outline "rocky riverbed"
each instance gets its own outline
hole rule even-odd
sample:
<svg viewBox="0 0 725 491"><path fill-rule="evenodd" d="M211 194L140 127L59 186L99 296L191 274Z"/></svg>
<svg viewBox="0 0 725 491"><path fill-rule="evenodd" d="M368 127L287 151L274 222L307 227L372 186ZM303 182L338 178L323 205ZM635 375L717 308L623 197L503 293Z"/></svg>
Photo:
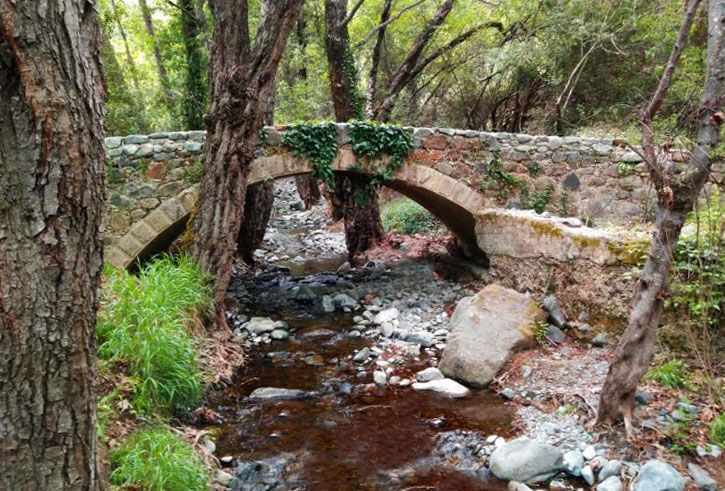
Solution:
<svg viewBox="0 0 725 491"><path fill-rule="evenodd" d="M330 228L322 206L303 211L290 180L277 185L275 212L262 248L255 255L259 263L255 270L238 269L229 292L237 304L227 314L238 341L248 347L249 361L230 386L214 394L209 404L224 420L208 429L216 436L215 452L223 467L216 479L217 486L239 490L439 489L444 490L508 489L527 490L527 486L572 489L595 487L601 491L615 491L631 486L638 491L683 489L687 483L715 490L704 468L690 468L691 477L658 459L657 453L635 452L623 442L608 440L585 429L596 408L599 388L607 368L609 352L606 337L597 339L594 347L577 342L557 327L549 326L541 348L516 354L488 389L476 389L446 377L437 369L451 330L451 314L460 300L478 292L487 280L486 275L461 275L457 263L416 256L416 239L403 239L393 254L377 253L370 262L354 269L345 261L343 233ZM557 311L549 304L550 321L557 325ZM576 325L584 331L589 327L582 321Z"/></svg>

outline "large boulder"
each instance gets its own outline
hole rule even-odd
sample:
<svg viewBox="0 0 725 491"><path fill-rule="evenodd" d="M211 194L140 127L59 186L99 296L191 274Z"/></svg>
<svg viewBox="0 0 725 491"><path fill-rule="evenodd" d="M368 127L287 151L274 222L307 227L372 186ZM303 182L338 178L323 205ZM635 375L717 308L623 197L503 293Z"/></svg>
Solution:
<svg viewBox="0 0 725 491"><path fill-rule="evenodd" d="M451 330L439 367L446 376L463 381L470 385L482 387L490 383L512 354L518 350L535 346L534 328L535 322L546 320L546 314L531 297L492 283L474 296L462 299L458 304L451 320Z"/></svg>
<svg viewBox="0 0 725 491"><path fill-rule="evenodd" d="M562 469L562 452L555 447L524 438L519 438L503 445L496 449L491 456L490 463L490 468L493 474L499 479L529 483L544 481L552 477Z"/></svg>

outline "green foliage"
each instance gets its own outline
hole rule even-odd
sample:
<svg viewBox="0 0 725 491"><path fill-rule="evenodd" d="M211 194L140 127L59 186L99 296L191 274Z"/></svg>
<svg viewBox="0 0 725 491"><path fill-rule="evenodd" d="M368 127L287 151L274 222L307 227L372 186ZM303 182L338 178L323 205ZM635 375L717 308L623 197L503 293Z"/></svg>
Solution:
<svg viewBox="0 0 725 491"><path fill-rule="evenodd" d="M113 468L110 478L112 484L125 488L153 491L207 491L209 476L203 463L193 448L170 430L162 426L138 430L119 449L112 453L111 460Z"/></svg>
<svg viewBox="0 0 725 491"><path fill-rule="evenodd" d="M542 170L541 166L538 162L530 161L526 163L526 167L529 175L533 178L535 178L540 174Z"/></svg>
<svg viewBox="0 0 725 491"><path fill-rule="evenodd" d="M364 100L358 87L359 83L358 73L351 50L348 45L343 56L343 74L348 81L351 88L350 100L355 116L355 118L361 120L364 118L364 109L363 111Z"/></svg>
<svg viewBox="0 0 725 491"><path fill-rule="evenodd" d="M552 184L547 184L543 190L530 193L528 187L522 185L520 196L522 208L527 209L533 209L539 214L543 213L550 202L554 192L554 188Z"/></svg>
<svg viewBox="0 0 725 491"><path fill-rule="evenodd" d="M207 280L200 270L190 259L183 257L176 260L166 258L160 259L143 268L137 276L115 270L108 272L102 292L102 305L97 322L98 353L101 358L126 364L135 386L133 404L137 411L144 414L165 414L187 410L197 403L201 394L201 379L193 337L188 331L187 324L191 317L209 308L212 300Z"/></svg>
<svg viewBox="0 0 725 491"><path fill-rule="evenodd" d="M655 381L663 386L675 389L687 387L686 386L688 382L687 369L686 365L681 360L673 359L655 368L649 370L646 375L646 379Z"/></svg>
<svg viewBox="0 0 725 491"><path fill-rule="evenodd" d="M632 175L636 172L636 163L624 162L619 162L616 167L617 173L620 177L624 177Z"/></svg>
<svg viewBox="0 0 725 491"><path fill-rule="evenodd" d="M709 436L711 441L715 444L722 448L725 448L725 413L721 413L710 423L709 430Z"/></svg>
<svg viewBox="0 0 725 491"><path fill-rule="evenodd" d="M413 148L412 138L409 131L397 126L367 121L355 121L349 124L349 132L353 153L358 157L373 159L389 156L390 158L386 166L373 177L373 184L378 185L391 180L396 171L402 167L406 158Z"/></svg>
<svg viewBox="0 0 725 491"><path fill-rule="evenodd" d="M334 123L324 122L315 124L300 123L292 125L283 132L282 141L296 156L304 158L310 161L313 167L313 175L327 184L330 188L334 188L334 172L332 168L332 164L337 154L338 148L336 127Z"/></svg>
<svg viewBox="0 0 725 491"><path fill-rule="evenodd" d="M184 174L183 179L188 183L199 183L202 179L204 170L203 165L203 161L200 157L196 159L194 159L192 163L184 168Z"/></svg>
<svg viewBox="0 0 725 491"><path fill-rule="evenodd" d="M715 327L722 318L722 313L725 306L725 244L723 238L725 227L725 205L722 200L716 188L702 209L692 213L688 219L687 227L696 229L693 234L684 234L678 242L674 255L674 272L672 284L672 297L668 301L668 307L684 310L690 320L704 327Z"/></svg>
<svg viewBox="0 0 725 491"><path fill-rule="evenodd" d="M382 210L382 219L383 225L386 231L391 231L403 234L415 234L419 233L430 232L440 226L435 219L427 210L417 203L408 198L400 198L387 203Z"/></svg>
<svg viewBox="0 0 725 491"><path fill-rule="evenodd" d="M492 158L485 167L485 177L481 184L481 191L492 190L496 190L499 197L503 199L510 195L513 190L522 186L522 183L514 176L510 173L504 170L499 151L494 151Z"/></svg>
<svg viewBox="0 0 725 491"><path fill-rule="evenodd" d="M548 323L544 321L536 321L534 325L534 329L533 330L535 339L538 343L542 345L546 343L546 338L548 330Z"/></svg>

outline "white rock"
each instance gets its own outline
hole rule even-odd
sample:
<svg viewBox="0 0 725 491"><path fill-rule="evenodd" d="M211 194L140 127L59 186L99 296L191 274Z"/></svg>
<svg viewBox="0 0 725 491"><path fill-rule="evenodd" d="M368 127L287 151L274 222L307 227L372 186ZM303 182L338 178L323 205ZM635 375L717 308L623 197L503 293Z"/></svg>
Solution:
<svg viewBox="0 0 725 491"><path fill-rule="evenodd" d="M623 491L623 486L621 481L618 476L610 476L598 485L596 488L597 491Z"/></svg>
<svg viewBox="0 0 725 491"><path fill-rule="evenodd" d="M596 449L591 445L587 445L584 449L582 453L583 457L588 461L593 459L596 455Z"/></svg>
<svg viewBox="0 0 725 491"><path fill-rule="evenodd" d="M434 380L427 382L417 382L412 384L413 389L420 391L431 391L454 398L460 398L465 397L470 394L470 390L464 386L453 380L444 378L445 379Z"/></svg>
<svg viewBox="0 0 725 491"><path fill-rule="evenodd" d="M387 376L385 372L381 370L376 370L373 374L373 379L376 385L383 386L387 384Z"/></svg>
<svg viewBox="0 0 725 491"><path fill-rule="evenodd" d="M439 380L445 378L441 371L435 367L430 367L416 373L416 381L422 383L429 382L435 380Z"/></svg>
<svg viewBox="0 0 725 491"><path fill-rule="evenodd" d="M399 317L400 313L398 309L394 307L380 311L380 312L374 316L373 322L379 325L388 322L395 320Z"/></svg>

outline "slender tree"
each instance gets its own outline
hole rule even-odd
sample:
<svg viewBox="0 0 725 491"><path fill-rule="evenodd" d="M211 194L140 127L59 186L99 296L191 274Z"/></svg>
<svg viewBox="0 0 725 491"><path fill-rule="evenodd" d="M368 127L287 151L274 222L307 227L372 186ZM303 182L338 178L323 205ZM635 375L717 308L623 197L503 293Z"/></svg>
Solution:
<svg viewBox="0 0 725 491"><path fill-rule="evenodd" d="M204 128L204 115L207 103L206 97L207 91L204 76L203 48L200 36L203 23L202 14L196 7L193 0L179 0L178 4L182 30L182 39L184 46L186 60L185 73L185 91L182 105L186 130L198 130Z"/></svg>
<svg viewBox="0 0 725 491"><path fill-rule="evenodd" d="M627 329L621 337L602 390L597 421L601 423L612 423L622 416L628 436L632 436L632 416L636 387L649 366L654 352L657 329L667 291L673 253L687 215L692 209L710 173L711 167L710 151L719 143L721 125L725 116L721 110L725 98L725 0L709 0L708 17L707 73L699 113L699 125L696 140L686 163L680 164L667 160L665 155L658 153L654 141L652 121L666 98L678 61L687 41L691 26L701 0L690 0L675 44L655 92L641 116L642 140L642 154L657 193L657 208L655 228L646 261L637 284Z"/></svg>
<svg viewBox="0 0 725 491"><path fill-rule="evenodd" d="M173 107L173 102L174 98L169 79L166 69L164 65L158 38L157 38L154 27L151 9L150 9L146 0L139 0L139 4L142 14L146 31L152 44L156 66L162 91L167 107L171 110Z"/></svg>
<svg viewBox="0 0 725 491"><path fill-rule="evenodd" d="M87 0L47 0L40 2L0 0L0 490L97 490L94 378L95 374L95 324L102 257L101 225L104 191L104 152L102 138L103 88L99 53L101 40L95 2Z"/></svg>
<svg viewBox="0 0 725 491"><path fill-rule="evenodd" d="M224 312L224 298L231 274L232 262L243 217L249 167L255 155L259 134L270 99L276 73L289 34L295 23L304 0L263 0L263 17L257 27L254 42L250 40L249 12L247 0L210 0L214 17L214 31L210 54L210 108L207 117L207 131L206 154L197 213L192 224L194 240L190 250L204 270L214 275L214 297L216 305L216 326L227 327Z"/></svg>

